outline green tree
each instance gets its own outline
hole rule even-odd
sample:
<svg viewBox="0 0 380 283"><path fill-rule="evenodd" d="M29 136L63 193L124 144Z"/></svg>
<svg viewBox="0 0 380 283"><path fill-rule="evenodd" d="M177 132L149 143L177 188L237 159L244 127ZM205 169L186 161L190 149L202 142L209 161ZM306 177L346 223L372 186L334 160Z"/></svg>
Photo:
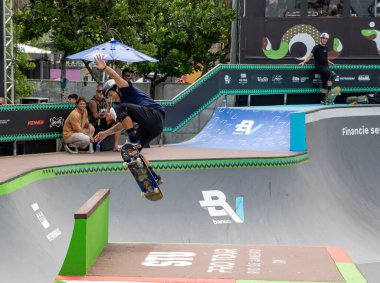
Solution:
<svg viewBox="0 0 380 283"><path fill-rule="evenodd" d="M177 77L197 71L201 70L203 74L215 65L216 62L223 62L229 50L230 31L231 23L235 15L234 10L226 7L223 3L227 1L203 0L186 1L180 0L167 1L163 0L157 0L153 1L144 1L143 7L149 11L144 18L138 17L129 19L134 27L135 26L141 43L145 44L152 43L155 45L156 51L155 57L160 61L154 64L150 63L139 63L135 67L138 73L142 75L151 82L151 87L150 94L154 99L154 90L156 85L164 81L169 77ZM220 48L218 49L213 48L217 43Z"/></svg>
<svg viewBox="0 0 380 283"><path fill-rule="evenodd" d="M164 81L169 77L177 77L197 71L202 71L203 75L214 66L216 62L225 62L226 55L229 51L230 29L232 20L234 19L235 14L234 10L222 5L225 1L205 0L176 0L172 1L158 0L147 0L143 1L138 1L138 7L131 5L134 9L141 11L133 15L137 17L130 17L130 23L135 27L139 38L139 43L146 47L149 43L153 44L155 49L155 58L160 61L157 63L139 63L134 65L134 69L141 75L150 81L150 95L154 98L154 92L156 85ZM220 49L212 48L219 45ZM141 13L145 17L140 17Z"/></svg>
<svg viewBox="0 0 380 283"><path fill-rule="evenodd" d="M88 0L35 0L24 10L18 14L17 21L27 27L21 35L22 41L38 38L48 33L54 43L53 50L62 52L61 69L61 82L65 77L65 57L113 38L117 39L140 51L159 59L159 63L139 63L134 66L138 73L151 80L151 95L154 99L154 90L156 85L164 81L169 77L177 77L199 70L205 73L218 61L223 60L228 48L229 33L231 22L234 16L234 11L219 4L226 1L210 0L176 0L172 1L160 0L110 0L106 1ZM212 46L217 43L222 47L218 50L211 50ZM153 73L153 77L148 75Z"/></svg>
<svg viewBox="0 0 380 283"><path fill-rule="evenodd" d="M33 84L28 84L27 81L27 77L23 74L21 70L30 70L35 68L35 64L29 61L29 55L25 53L20 52L16 46L14 49L15 66L14 64L14 90L15 100L20 97L30 97L34 91L35 87Z"/></svg>
<svg viewBox="0 0 380 283"><path fill-rule="evenodd" d="M123 1L111 0L106 1L88 0L36 0L31 2L23 10L19 10L15 15L15 22L26 27L20 33L20 40L23 42L39 38L47 34L53 42L53 51L61 53L61 81L64 81L66 77L66 57L70 54L75 53L88 48L105 41L112 37L119 38L121 34L114 22L114 13L123 6Z"/></svg>

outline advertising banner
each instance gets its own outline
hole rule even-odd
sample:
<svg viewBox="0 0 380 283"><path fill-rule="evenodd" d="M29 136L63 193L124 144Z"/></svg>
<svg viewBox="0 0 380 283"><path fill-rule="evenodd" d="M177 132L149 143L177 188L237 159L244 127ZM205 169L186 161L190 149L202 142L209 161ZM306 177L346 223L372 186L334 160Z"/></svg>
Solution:
<svg viewBox="0 0 380 283"><path fill-rule="evenodd" d="M317 88L321 86L321 78L319 74L315 73L314 68L296 69L289 66L289 68L267 68L252 70L221 70L221 88L226 90L241 89L247 89L264 90L271 89L272 93L276 89L281 89L283 94L284 89L311 88ZM377 85L379 71L374 68L372 69L337 69L332 69L337 75L334 82L334 86L339 86L347 88L362 88L371 85Z"/></svg>
<svg viewBox="0 0 380 283"><path fill-rule="evenodd" d="M42 104L40 105L9 105L0 107L0 142L33 140L46 139L62 138L62 128L65 120L74 107L76 105L68 104Z"/></svg>
<svg viewBox="0 0 380 283"><path fill-rule="evenodd" d="M217 109L209 122L199 134L189 141L178 144L180 146L216 148L224 148L245 150L282 151L289 151L290 143L290 114L295 111L254 110L249 108L226 108L222 107Z"/></svg>

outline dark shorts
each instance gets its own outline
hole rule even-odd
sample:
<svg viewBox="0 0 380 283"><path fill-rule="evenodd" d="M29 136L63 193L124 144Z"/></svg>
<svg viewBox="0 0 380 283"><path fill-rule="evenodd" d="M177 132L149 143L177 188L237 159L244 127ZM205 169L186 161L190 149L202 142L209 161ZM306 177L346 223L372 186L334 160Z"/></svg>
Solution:
<svg viewBox="0 0 380 283"><path fill-rule="evenodd" d="M163 129L163 114L158 110L151 108L134 104L124 103L114 103L113 107L116 113L117 119L118 122L122 122L125 118L125 117L130 116L133 122L137 123L139 127L139 132L138 130L140 140L143 147L147 146L151 140L160 135Z"/></svg>
<svg viewBox="0 0 380 283"><path fill-rule="evenodd" d="M327 67L323 68L317 68L315 72L320 74L321 75L322 87L323 89L327 89L328 85L328 83L326 83L330 80L333 81L335 77L336 76L334 72L332 71Z"/></svg>

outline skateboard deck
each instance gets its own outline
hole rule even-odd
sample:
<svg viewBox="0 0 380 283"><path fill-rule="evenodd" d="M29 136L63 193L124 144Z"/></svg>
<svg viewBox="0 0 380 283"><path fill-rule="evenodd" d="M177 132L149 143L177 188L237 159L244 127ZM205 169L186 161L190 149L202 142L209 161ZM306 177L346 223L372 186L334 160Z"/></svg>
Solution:
<svg viewBox="0 0 380 283"><path fill-rule="evenodd" d="M124 161L123 166L129 169L137 183L141 191L141 195L151 201L156 201L162 199L163 195L154 177L149 169L144 157L140 154L138 149L133 145L127 142L121 149L121 154Z"/></svg>
<svg viewBox="0 0 380 283"><path fill-rule="evenodd" d="M334 102L337 96L341 94L341 87L337 86L332 89L325 95L325 99L324 100L322 103L326 105L330 104L334 104Z"/></svg>

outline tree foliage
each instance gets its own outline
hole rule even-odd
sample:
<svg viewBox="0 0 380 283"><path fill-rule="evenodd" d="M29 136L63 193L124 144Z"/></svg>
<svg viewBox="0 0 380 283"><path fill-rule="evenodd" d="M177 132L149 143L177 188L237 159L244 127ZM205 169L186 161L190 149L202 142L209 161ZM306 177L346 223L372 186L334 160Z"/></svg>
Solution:
<svg viewBox="0 0 380 283"><path fill-rule="evenodd" d="M135 63L134 68L139 74L151 79L151 95L154 96L155 85L172 76L177 77L200 70L204 73L225 57L228 47L230 26L234 16L234 11L219 4L227 1L209 0L171 0L107 0L103 1L91 0L33 0L28 7L17 15L18 22L26 27L21 36L22 41L30 40L48 34L54 43L53 51L63 52L63 59L68 55L84 50L113 38L117 39L134 48L158 59L159 63ZM223 48L217 50L211 50L212 46L217 43ZM62 68L64 68L64 60L62 60ZM62 80L66 74L62 72ZM151 72L154 76L148 76Z"/></svg>
<svg viewBox="0 0 380 283"><path fill-rule="evenodd" d="M135 25L139 36L142 43L154 43L156 50L155 58L159 60L157 64L145 63L140 63L135 66L139 73L151 80L151 95L154 94L155 85L165 80L169 77L177 77L197 71L201 70L204 74L219 61L223 61L229 51L228 49L230 37L229 34L232 21L234 17L234 11L218 3L226 1L202 0L187 1L179 0L168 1L162 0L155 1L141 1L146 3L150 2L151 4L149 17ZM217 50L211 48L216 44L222 47ZM153 76L147 75L153 72Z"/></svg>
<svg viewBox="0 0 380 283"><path fill-rule="evenodd" d="M35 64L29 61L29 55L21 52L16 48L15 47L14 50L15 65L14 72L14 92L15 100L20 97L30 97L35 88L33 84L28 84L27 81L27 77L23 74L21 70L26 70L33 69L35 68Z"/></svg>
<svg viewBox="0 0 380 283"><path fill-rule="evenodd" d="M16 22L26 27L20 33L20 41L27 41L38 38L46 34L50 37L53 43L53 51L62 53L61 66L62 71L61 76L62 81L65 77L65 58L69 55L88 48L108 40L113 37L118 38L122 35L119 30L127 30L124 28L118 28L114 20L114 11L120 7L122 1L112 0L103 1L91 0L36 0L31 2L24 10L19 10L15 15ZM123 32L123 37L127 34Z"/></svg>

